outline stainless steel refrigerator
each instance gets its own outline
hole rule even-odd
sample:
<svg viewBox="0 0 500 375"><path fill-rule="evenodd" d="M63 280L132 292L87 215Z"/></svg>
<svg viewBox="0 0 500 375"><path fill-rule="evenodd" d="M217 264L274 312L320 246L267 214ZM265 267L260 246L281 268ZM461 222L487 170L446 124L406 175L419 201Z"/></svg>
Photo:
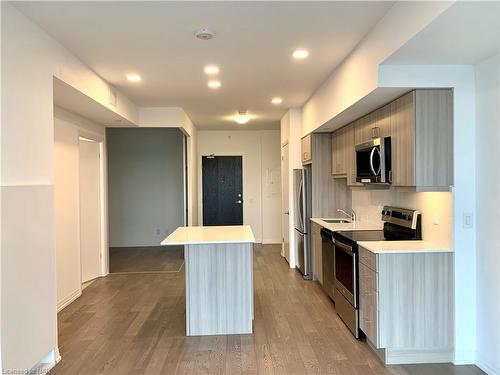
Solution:
<svg viewBox="0 0 500 375"><path fill-rule="evenodd" d="M297 258L296 266L303 275L305 279L312 279L312 265L310 233L310 228L311 208L312 204L311 199L311 166L306 166L302 169L294 169L293 173L294 193L294 216L295 238L295 242Z"/></svg>

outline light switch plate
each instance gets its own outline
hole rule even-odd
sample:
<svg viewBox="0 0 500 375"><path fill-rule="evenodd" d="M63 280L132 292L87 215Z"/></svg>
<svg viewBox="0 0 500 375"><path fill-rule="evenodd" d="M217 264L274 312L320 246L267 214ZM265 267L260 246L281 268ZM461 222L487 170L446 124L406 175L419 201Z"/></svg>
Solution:
<svg viewBox="0 0 500 375"><path fill-rule="evenodd" d="M466 228L472 228L473 226L473 213L467 212L463 214L463 227Z"/></svg>

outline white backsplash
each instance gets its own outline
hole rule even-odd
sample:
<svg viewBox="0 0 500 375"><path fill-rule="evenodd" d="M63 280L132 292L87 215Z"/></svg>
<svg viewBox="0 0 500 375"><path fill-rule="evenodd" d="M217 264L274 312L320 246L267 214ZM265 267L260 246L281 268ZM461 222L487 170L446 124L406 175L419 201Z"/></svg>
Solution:
<svg viewBox="0 0 500 375"><path fill-rule="evenodd" d="M371 222L376 222L381 220L380 215L383 205L388 205L405 208L419 210L422 214L422 236L424 240L429 241L445 246L451 246L452 240L451 236L452 210L452 194L449 192L429 192L423 193L396 191L397 190L369 190L353 189L352 194L352 206L356 213L358 221Z"/></svg>

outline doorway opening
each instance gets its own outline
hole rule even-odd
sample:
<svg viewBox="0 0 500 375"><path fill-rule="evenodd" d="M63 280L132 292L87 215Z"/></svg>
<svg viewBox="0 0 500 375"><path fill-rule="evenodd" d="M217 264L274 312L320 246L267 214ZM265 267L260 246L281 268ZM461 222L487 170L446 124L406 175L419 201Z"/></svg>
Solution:
<svg viewBox="0 0 500 375"><path fill-rule="evenodd" d="M202 185L203 203L202 207L203 213L203 226L229 225L243 225L243 175L242 170L243 164L243 160L242 156L220 156L211 155L202 157Z"/></svg>
<svg viewBox="0 0 500 375"><path fill-rule="evenodd" d="M114 274L145 273L164 273L181 272L184 262L183 246L165 248L160 245L161 241L179 227L184 226L187 215L186 207L187 203L186 185L187 181L186 162L186 136L179 128L106 128L108 174L109 252L109 272Z"/></svg>

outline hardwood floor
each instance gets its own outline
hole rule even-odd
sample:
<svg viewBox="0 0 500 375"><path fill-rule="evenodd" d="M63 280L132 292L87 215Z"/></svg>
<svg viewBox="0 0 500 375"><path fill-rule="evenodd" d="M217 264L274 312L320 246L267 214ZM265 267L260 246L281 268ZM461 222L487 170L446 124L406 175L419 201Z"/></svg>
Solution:
<svg viewBox="0 0 500 375"><path fill-rule="evenodd" d="M371 375L466 375L485 374L474 366L453 366L449 364L400 366L384 366L364 343L356 341L338 317L331 302L317 283L304 281L296 271L290 269L279 253L279 247L272 245L256 245L254 270L255 306L254 335L198 337L185 337L184 268L178 273L138 274L112 274L96 281L86 288L80 298L59 313L59 344L62 360L50 373L57 374L189 374L195 373L226 374L302 374Z"/></svg>
<svg viewBox="0 0 500 375"><path fill-rule="evenodd" d="M184 250L183 246L158 246L156 247L138 247L110 248L109 254L110 270L111 273L141 272L179 272L184 262Z"/></svg>

